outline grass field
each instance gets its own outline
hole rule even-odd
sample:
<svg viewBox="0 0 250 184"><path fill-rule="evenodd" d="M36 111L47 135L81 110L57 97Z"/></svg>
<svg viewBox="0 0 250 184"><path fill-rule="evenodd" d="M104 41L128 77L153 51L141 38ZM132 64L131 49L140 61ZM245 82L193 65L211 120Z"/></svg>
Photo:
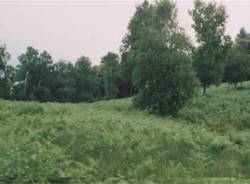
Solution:
<svg viewBox="0 0 250 184"><path fill-rule="evenodd" d="M146 111L135 110L132 106L131 99L103 101L90 104L69 104L49 103L0 101L0 182L13 181L17 183L103 183L133 183L137 184L170 183L250 183L247 179L250 175L250 83L243 83L239 89L234 89L226 84L216 87L210 87L206 96L199 95L188 102L175 118L167 117L160 117L150 114Z"/></svg>

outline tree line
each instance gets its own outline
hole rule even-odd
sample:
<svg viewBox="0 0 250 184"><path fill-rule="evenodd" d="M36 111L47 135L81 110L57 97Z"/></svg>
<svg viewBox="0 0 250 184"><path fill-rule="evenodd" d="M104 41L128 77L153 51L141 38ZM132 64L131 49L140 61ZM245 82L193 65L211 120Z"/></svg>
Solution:
<svg viewBox="0 0 250 184"><path fill-rule="evenodd" d="M8 57L2 58L3 63L2 68L5 72L5 76L2 80L1 89L5 89L0 96L7 99L24 100L52 101L63 102L90 102L102 99L110 99L128 96L127 92L123 90L125 84L123 81L121 73L121 67L119 61L119 57L117 54L109 52L101 59L101 64L97 66L91 66L91 62L89 58L84 56L81 57L74 63L64 60L54 63L53 62L52 58L48 52L44 51L40 53L35 49L31 47L28 47L25 53L21 54L18 58L20 63L14 68L11 66L6 64L6 60L10 57L6 51L6 47L0 47Z"/></svg>
<svg viewBox="0 0 250 184"><path fill-rule="evenodd" d="M204 2L200 0L194 0L194 9L188 12L193 20L193 28L196 34L196 46L191 42L184 29L179 26L177 19L177 6L172 0L160 0L153 3L145 1L137 7L135 12L128 25L128 31L123 39L119 55L115 53L109 52L101 58L100 65L92 66L89 57L83 56L73 63L65 60L54 63L49 53L45 51L40 53L32 47L28 47L26 51L18 57L19 63L15 68L6 63L11 58L5 46L0 46L0 97L6 99L69 102L92 102L98 100L135 96L133 100L135 106L141 108L148 108L159 114L168 114L175 115L179 109L183 107L186 101L197 93L197 89L201 86L205 95L209 86L213 84L219 85L222 81L232 83L236 88L238 83L250 79L250 34L242 27L234 42L225 32L225 26L228 16L224 6L215 2Z"/></svg>

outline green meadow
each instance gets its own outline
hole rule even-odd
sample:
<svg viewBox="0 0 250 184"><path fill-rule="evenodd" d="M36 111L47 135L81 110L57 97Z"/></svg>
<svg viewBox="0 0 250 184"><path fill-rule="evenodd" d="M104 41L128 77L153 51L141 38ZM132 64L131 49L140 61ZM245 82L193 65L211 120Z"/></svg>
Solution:
<svg viewBox="0 0 250 184"><path fill-rule="evenodd" d="M147 111L141 111L133 108L131 98L78 104L64 103L17 102L0 100L0 182L7 183L93 183L121 184L185 183L250 183L247 179L250 175L250 83L242 83L237 90L227 84L223 84L218 87L210 86L207 95L199 95L189 101L176 117L162 117L151 114Z"/></svg>

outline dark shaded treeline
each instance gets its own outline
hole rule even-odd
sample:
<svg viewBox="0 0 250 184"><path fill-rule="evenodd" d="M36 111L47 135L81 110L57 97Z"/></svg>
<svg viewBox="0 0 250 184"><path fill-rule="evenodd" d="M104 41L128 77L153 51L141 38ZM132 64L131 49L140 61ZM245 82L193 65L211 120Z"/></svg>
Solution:
<svg viewBox="0 0 250 184"><path fill-rule="evenodd" d="M91 66L91 62L88 57L82 56L74 63L64 60L54 63L53 62L52 58L48 52L44 51L40 53L35 49L31 47L28 47L25 53L24 53L18 57L20 62L15 69L8 65L6 61L10 56L6 57L2 68L5 72L5 77L0 81L2 82L1 89L1 97L6 99L27 100L49 101L66 102L90 102L103 99L107 99L120 98L130 96L133 94L132 87L127 82L121 72L122 68L119 59L119 55L109 52L101 60L100 66ZM7 54L5 46L0 48Z"/></svg>

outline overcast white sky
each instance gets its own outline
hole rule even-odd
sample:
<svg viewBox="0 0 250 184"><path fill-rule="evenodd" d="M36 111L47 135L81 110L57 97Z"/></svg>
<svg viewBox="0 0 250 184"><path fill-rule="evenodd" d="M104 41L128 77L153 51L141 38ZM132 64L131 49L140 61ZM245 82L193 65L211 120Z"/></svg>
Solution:
<svg viewBox="0 0 250 184"><path fill-rule="evenodd" d="M143 0L134 0L92 1L83 1L79 2L65 1L45 1L41 2L35 1L28 1L24 2L20 1L6 2L0 1L0 44L5 43L12 56L10 63L14 65L18 64L17 56L24 52L27 46L32 46L40 51L47 50L52 56L55 62L62 58L67 59L73 62L82 55L89 56L93 64L99 63L101 57L109 51L118 53L121 41L127 30L127 25L135 10L136 5L140 4ZM241 27L245 27L250 32L250 1L246 0L225 0L221 1L226 7L229 15L227 27L227 33L234 38ZM194 34L191 26L192 22L191 18L188 14L188 10L193 8L193 1L189 0L177 0L178 14L180 25L186 29L188 35L194 40Z"/></svg>

